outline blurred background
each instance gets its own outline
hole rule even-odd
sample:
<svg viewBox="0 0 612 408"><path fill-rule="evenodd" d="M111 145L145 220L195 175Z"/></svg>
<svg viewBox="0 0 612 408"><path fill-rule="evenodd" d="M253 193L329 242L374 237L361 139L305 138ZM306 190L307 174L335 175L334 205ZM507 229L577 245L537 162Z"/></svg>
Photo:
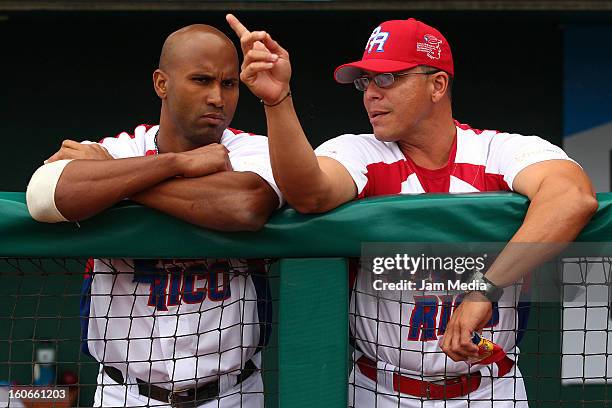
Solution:
<svg viewBox="0 0 612 408"><path fill-rule="evenodd" d="M236 13L250 29L267 29L290 53L293 66L292 93L302 122L313 145L343 133L367 133L371 131L359 94L351 85L341 86L332 81L335 66L359 58L372 29L384 20L414 17L440 29L451 44L455 61L454 118L475 127L538 135L566 148L584 165L596 182L598 191L610 191L610 133L612 84L608 77L612 63L612 3L604 1L264 1L229 2L192 0L172 1L150 1L0 0L0 77L3 81L0 93L0 133L2 137L0 191L24 191L31 172L67 138L97 140L132 128L141 123L157 124L160 104L152 88L152 72L156 67L162 42L170 32L190 23L209 23L236 39L223 18L226 12ZM255 97L242 86L239 107L232 126L243 130L266 134L264 111Z"/></svg>

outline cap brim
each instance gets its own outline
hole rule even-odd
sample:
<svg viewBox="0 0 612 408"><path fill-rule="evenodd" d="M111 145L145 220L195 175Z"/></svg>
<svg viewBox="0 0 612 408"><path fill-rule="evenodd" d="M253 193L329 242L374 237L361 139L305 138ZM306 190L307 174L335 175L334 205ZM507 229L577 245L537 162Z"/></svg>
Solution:
<svg viewBox="0 0 612 408"><path fill-rule="evenodd" d="M377 59L369 59L342 65L335 69L334 76L335 80L340 83L350 83L360 76L363 71L370 71L379 73L386 72L396 72L413 68L420 64L400 61Z"/></svg>

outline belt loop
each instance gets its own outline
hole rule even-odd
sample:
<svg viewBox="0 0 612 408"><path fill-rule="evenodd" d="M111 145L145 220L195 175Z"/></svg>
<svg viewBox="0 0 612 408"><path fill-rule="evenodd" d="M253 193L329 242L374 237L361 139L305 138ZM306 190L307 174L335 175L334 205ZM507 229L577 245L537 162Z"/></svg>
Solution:
<svg viewBox="0 0 612 408"><path fill-rule="evenodd" d="M381 361L377 361L377 381L379 385L387 389L393 390L394 382L394 376L395 372L391 369L387 368L388 364Z"/></svg>
<svg viewBox="0 0 612 408"><path fill-rule="evenodd" d="M132 393L138 395L140 394L139 389L139 385L135 378L133 378L126 372L129 370L122 371L124 370L121 370L124 380L124 385L129 393Z"/></svg>
<svg viewBox="0 0 612 408"><path fill-rule="evenodd" d="M223 374L222 374L218 376L218 381L219 387L218 394L220 395L237 384L237 375Z"/></svg>
<svg viewBox="0 0 612 408"><path fill-rule="evenodd" d="M469 387L469 383L468 382L472 380L473 376L469 373L466 375L464 375L460 377L461 381L461 393L464 395L468 394Z"/></svg>

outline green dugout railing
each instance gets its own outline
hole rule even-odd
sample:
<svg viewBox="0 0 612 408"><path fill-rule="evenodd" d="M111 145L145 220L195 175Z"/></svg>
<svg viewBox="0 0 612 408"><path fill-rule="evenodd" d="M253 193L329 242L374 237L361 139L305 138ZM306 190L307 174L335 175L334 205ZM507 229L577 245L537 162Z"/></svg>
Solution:
<svg viewBox="0 0 612 408"><path fill-rule="evenodd" d="M202 229L147 208L128 202L116 206L91 219L79 223L43 224L32 220L27 212L24 193L0 193L0 257L62 258L113 257L144 258L201 258L205 257L280 258L280 272L278 342L278 381L279 403L281 407L345 407L348 369L348 289L345 257L359 257L363 242L507 242L521 224L528 207L527 199L516 194L502 193L385 197L356 201L323 215L307 216L290 209L278 211L260 232L224 233ZM590 223L579 236L578 241L608 243L612 241L612 193L599 194L599 210ZM559 340L552 345L559 347Z"/></svg>

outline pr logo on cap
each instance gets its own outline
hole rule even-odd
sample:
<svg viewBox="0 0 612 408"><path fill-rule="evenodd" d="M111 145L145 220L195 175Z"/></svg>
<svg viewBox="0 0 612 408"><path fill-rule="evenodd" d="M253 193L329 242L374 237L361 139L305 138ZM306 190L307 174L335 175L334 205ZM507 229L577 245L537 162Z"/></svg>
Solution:
<svg viewBox="0 0 612 408"><path fill-rule="evenodd" d="M424 52L429 58L434 59L440 59L441 49L440 45L442 44L442 40L440 40L431 34L425 34L424 37L424 43L420 42L417 42L417 52Z"/></svg>
<svg viewBox="0 0 612 408"><path fill-rule="evenodd" d="M372 53L372 49L376 44L376 52L384 52L384 45L387 40L389 36L389 32L381 32L381 26L378 26L372 33L366 45L366 49L368 53Z"/></svg>
<svg viewBox="0 0 612 408"><path fill-rule="evenodd" d="M337 67L334 73L334 78L341 83L351 83L365 71L377 73L392 73L406 71L421 65L445 71L450 77L454 76L454 67L451 49L448 42L439 30L415 19L410 18L406 20L391 20L378 24L369 37L366 44L361 60L348 63Z"/></svg>

